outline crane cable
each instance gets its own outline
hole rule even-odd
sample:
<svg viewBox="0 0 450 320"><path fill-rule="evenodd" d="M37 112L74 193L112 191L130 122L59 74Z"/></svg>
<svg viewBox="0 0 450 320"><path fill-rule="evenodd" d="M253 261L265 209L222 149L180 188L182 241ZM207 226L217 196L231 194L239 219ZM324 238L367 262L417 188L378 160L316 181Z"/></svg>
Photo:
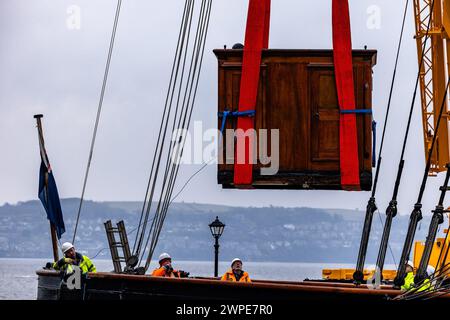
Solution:
<svg viewBox="0 0 450 320"><path fill-rule="evenodd" d="M90 148L86 169L83 184L82 191L80 199L74 231L72 243L73 244L75 243L76 235L80 218L84 197L88 178L93 155L96 138L104 99L112 56L119 19L122 1L123 0L118 0L117 3L114 21L109 47L104 73L103 79L96 117Z"/></svg>

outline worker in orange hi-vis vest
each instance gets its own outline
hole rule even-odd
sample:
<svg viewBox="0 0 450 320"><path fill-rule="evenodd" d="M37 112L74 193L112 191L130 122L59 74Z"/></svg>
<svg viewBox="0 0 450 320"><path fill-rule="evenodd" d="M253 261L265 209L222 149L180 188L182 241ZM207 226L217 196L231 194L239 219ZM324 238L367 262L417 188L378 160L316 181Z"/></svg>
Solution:
<svg viewBox="0 0 450 320"><path fill-rule="evenodd" d="M230 269L222 276L221 280L227 281L238 282L251 282L251 280L248 273L242 270L242 266L243 264L240 258L234 258L231 264L231 269Z"/></svg>
<svg viewBox="0 0 450 320"><path fill-rule="evenodd" d="M184 278L189 276L189 273L181 270L178 271L173 269L172 264L171 256L167 253L162 253L159 257L159 263L160 267L156 269L152 272L152 276L161 277L180 278Z"/></svg>

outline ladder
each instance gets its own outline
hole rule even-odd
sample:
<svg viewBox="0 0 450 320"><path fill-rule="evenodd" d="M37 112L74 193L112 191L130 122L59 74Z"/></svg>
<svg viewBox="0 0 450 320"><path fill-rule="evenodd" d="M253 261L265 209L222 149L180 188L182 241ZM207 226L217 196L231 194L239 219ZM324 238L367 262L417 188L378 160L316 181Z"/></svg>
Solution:
<svg viewBox="0 0 450 320"><path fill-rule="evenodd" d="M114 268L114 272L118 273L122 273L122 261L126 266L131 256L128 240L125 227L124 221L119 221L116 225L116 227L113 227L111 220L107 220L104 224L107 237L109 245ZM115 234L119 233L119 241L117 241ZM119 249L122 249L122 256L119 255Z"/></svg>

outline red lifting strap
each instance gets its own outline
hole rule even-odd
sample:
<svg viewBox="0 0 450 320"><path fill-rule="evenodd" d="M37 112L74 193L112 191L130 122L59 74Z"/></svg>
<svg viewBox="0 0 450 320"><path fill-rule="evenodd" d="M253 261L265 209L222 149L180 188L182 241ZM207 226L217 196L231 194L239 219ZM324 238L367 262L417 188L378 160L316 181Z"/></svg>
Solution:
<svg viewBox="0 0 450 320"><path fill-rule="evenodd" d="M336 85L340 110L356 110L353 74L352 51L350 21L348 0L333 0L332 5L333 43L334 51L334 58ZM340 157L341 185L344 190L360 190L359 168L356 117L355 113L340 113Z"/></svg>
<svg viewBox="0 0 450 320"><path fill-rule="evenodd" d="M250 0L249 5L246 30L243 57L238 111L242 112L256 109L256 104L258 92L260 73L261 56L262 50L268 48L270 21L270 10L271 0ZM250 186L252 183L254 140L244 133L254 130L254 117L239 117L237 121L237 146L235 154L234 177L234 184L237 186ZM244 150L238 146L245 142L245 155L239 154ZM240 132L245 134L238 134Z"/></svg>

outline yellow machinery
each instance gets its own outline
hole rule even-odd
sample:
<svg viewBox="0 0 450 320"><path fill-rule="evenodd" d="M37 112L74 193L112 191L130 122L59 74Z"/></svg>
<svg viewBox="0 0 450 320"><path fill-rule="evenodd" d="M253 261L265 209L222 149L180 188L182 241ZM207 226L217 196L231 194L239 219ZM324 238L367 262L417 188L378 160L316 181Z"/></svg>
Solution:
<svg viewBox="0 0 450 320"><path fill-rule="evenodd" d="M450 162L448 120L450 115L448 111L448 101L445 101L443 116L447 121L441 121L438 132L435 132L436 125L447 85L447 77L450 73L450 0L414 0L414 13L418 59L420 70L420 79L421 105L423 128L425 159L427 159L434 135L437 135L435 149L432 154L429 175L436 175L440 172L447 170L446 165ZM323 278L329 280L352 280L354 269L324 269L322 273ZM449 244L439 237L435 242L430 259L430 266L443 265L442 261L438 261L440 252L446 252ZM414 250L414 265L418 267L424 248L424 243L420 241L415 243ZM383 279L392 280L396 277L396 271L390 270L383 270ZM375 274L373 270L364 270L364 279L366 280ZM445 263L450 262L450 257L441 257ZM428 28L429 40L425 41Z"/></svg>
<svg viewBox="0 0 450 320"><path fill-rule="evenodd" d="M414 0L414 11L416 30L416 40L420 67L423 53L423 62L421 66L420 85L425 157L427 157L435 131L435 127L446 88L446 69L450 74L450 40L447 31L450 30L450 0ZM432 156L429 174L434 175L442 171L446 170L446 164L450 162L449 157L448 121L442 121L437 134L436 149ZM429 22L430 24L430 40L426 43L424 55L423 51L425 40ZM442 116L448 118L447 102ZM429 20L431 15L431 24Z"/></svg>
<svg viewBox="0 0 450 320"><path fill-rule="evenodd" d="M450 238L438 238L435 242L432 251L429 264L437 269L442 267L450 263L450 252L449 248L450 244ZM322 269L322 278L325 280L353 280L354 269ZM421 241L416 241L414 248L414 255L413 260L415 269L419 266L423 251L424 251L425 243ZM383 280L394 280L396 274L396 270L383 270ZM375 270L364 270L364 280L367 280L373 277ZM444 234L448 233L450 229L445 229Z"/></svg>

